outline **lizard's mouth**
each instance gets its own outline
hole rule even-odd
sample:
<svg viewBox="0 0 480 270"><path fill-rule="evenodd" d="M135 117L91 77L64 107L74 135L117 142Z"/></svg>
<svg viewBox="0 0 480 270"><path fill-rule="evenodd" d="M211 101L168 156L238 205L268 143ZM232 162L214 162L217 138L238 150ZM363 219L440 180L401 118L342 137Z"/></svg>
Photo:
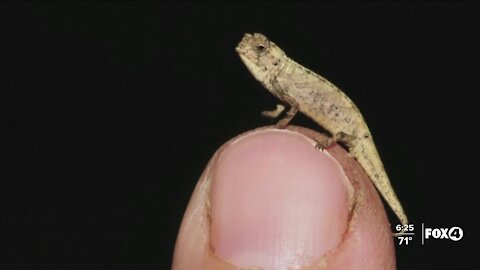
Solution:
<svg viewBox="0 0 480 270"><path fill-rule="evenodd" d="M248 45L253 36L252 34L248 33L246 33L235 49L237 52L241 54L246 52L248 48L249 45Z"/></svg>

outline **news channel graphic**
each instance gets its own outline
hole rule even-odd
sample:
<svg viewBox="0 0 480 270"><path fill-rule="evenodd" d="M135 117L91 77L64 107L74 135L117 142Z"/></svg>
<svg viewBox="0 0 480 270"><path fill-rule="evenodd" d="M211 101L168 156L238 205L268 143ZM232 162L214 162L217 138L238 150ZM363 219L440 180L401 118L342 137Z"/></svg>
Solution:
<svg viewBox="0 0 480 270"><path fill-rule="evenodd" d="M420 240L422 245L424 245L428 242L434 240L436 241L439 240L457 242L461 240L464 236L464 232L462 228L458 226L446 227L431 227L423 223L422 222L420 228L414 224L403 225L399 224L394 227L396 232L395 236L398 240L398 245L403 246L407 246L413 242L413 241Z"/></svg>

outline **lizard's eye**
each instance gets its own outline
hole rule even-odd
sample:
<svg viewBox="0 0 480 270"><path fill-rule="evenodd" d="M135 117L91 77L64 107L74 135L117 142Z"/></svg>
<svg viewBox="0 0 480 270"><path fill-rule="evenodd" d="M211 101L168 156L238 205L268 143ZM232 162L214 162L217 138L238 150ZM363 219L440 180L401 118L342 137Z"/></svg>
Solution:
<svg viewBox="0 0 480 270"><path fill-rule="evenodd" d="M259 44L254 47L257 54L261 54L265 52L266 51L266 47L263 45Z"/></svg>

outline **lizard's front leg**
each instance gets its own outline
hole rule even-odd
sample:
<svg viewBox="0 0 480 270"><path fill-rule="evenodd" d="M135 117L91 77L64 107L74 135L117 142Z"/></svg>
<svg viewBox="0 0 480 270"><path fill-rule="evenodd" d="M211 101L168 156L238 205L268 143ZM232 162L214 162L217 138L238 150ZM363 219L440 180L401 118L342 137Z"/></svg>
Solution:
<svg viewBox="0 0 480 270"><path fill-rule="evenodd" d="M286 127L296 114L298 111L298 105L295 101L294 99L289 96L285 95L282 95L282 100L283 100L290 105L290 109L287 112L284 118L283 118L277 122L276 127L282 129ZM285 110L285 106L281 105L282 104L277 104L277 106L275 110L267 111L263 111L261 114L266 117L272 118L276 118Z"/></svg>
<svg viewBox="0 0 480 270"><path fill-rule="evenodd" d="M290 122L293 118L298 112L298 103L291 97L287 95L283 95L282 94L281 99L290 105L290 109L287 112L284 118L283 118L277 122L276 127L282 129L284 129Z"/></svg>
<svg viewBox="0 0 480 270"><path fill-rule="evenodd" d="M261 115L266 117L273 118L277 118L285 109L285 107L283 105L279 104L277 104L277 106L275 110L267 111L262 111Z"/></svg>

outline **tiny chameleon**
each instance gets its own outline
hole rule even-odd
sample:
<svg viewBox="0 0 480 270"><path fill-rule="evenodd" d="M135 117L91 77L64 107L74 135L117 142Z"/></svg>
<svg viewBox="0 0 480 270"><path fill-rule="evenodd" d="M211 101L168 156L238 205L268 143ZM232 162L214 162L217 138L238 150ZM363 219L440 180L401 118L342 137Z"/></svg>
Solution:
<svg viewBox="0 0 480 270"><path fill-rule="evenodd" d="M335 142L340 142L347 146L349 152L361 165L377 189L394 212L403 225L408 225L408 219L394 191L379 155L368 127L360 111L350 98L338 88L326 79L292 60L274 43L263 35L258 33L251 34L246 33L236 48L238 54L250 72L265 88L282 101L290 106L285 116L277 123L277 127L284 128L289 124L298 111L302 112L332 134L333 138L317 143L317 147L322 149L329 146ZM278 104L276 110L262 112L263 115L274 118L278 117L286 107Z"/></svg>

